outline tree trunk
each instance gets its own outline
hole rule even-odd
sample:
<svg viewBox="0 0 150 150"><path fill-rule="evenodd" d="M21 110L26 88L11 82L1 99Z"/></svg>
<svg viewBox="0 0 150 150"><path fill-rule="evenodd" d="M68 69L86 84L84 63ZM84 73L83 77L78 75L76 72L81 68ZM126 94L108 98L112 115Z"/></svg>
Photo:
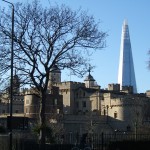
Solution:
<svg viewBox="0 0 150 150"><path fill-rule="evenodd" d="M46 148L45 143L45 133L46 121L45 117L46 119L45 114L45 108L46 96L46 92L42 92L41 95L40 100L40 104L39 119L40 127L39 142L39 150L45 150L45 146Z"/></svg>

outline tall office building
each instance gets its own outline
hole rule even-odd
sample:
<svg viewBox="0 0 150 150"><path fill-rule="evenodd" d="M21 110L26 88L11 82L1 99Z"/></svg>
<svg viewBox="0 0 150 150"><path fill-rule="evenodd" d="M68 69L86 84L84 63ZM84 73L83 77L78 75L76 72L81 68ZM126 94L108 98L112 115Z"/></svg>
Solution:
<svg viewBox="0 0 150 150"><path fill-rule="evenodd" d="M120 85L121 90L122 88L122 86L133 86L133 92L136 93L137 93L136 83L135 76L133 60L132 56L132 52L130 40L129 29L127 21L125 20L122 27L121 43L120 50L120 60L119 65L118 78L118 82Z"/></svg>

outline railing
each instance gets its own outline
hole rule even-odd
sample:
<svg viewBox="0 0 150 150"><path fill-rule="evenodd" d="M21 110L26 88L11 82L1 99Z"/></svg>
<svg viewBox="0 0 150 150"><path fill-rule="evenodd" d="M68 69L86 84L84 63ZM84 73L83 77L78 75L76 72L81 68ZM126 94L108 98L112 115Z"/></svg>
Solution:
<svg viewBox="0 0 150 150"><path fill-rule="evenodd" d="M140 147L140 142L143 147L145 146L149 146L150 144L150 134L137 134L137 135L130 133L121 133L107 134L102 133L98 134L88 134L86 138L86 143L90 145L92 148L92 150L112 150L116 148L115 146L126 147L130 142L130 146L133 145L135 149L135 145L136 146L136 150ZM47 150L71 150L72 147L77 144L80 144L82 136L82 135L70 133L66 133L68 134L60 135L55 135L55 143L46 143ZM34 150L34 149L38 150L38 144L36 139L34 138L24 137L20 135L13 135L13 150ZM3 135L0 135L0 150L9 150L9 135L7 134ZM120 150L122 150L121 147ZM116 144L113 143L118 143Z"/></svg>
<svg viewBox="0 0 150 150"><path fill-rule="evenodd" d="M9 150L9 135L7 134L0 134L0 149L3 150Z"/></svg>

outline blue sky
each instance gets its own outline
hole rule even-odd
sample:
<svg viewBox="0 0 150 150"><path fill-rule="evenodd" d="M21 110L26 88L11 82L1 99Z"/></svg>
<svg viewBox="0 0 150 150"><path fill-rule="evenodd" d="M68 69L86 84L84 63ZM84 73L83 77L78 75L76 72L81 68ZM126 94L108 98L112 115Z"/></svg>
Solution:
<svg viewBox="0 0 150 150"><path fill-rule="evenodd" d="M150 77L149 79L150 71L147 67L147 62L149 58L147 53L150 48L150 19L150 0L40 0L44 7L45 6L57 4L65 4L74 10L78 9L80 6L83 10L87 10L89 14L93 15L96 21L101 21L100 27L103 31L107 31L109 36L107 38L107 47L101 51L97 51L92 57L91 63L97 67L91 73L98 84L103 88L107 88L108 84L113 83L117 83L118 69L119 64L120 46L121 34L122 26L124 19L127 19L128 21L130 36L132 50L134 65L136 79L137 89L139 93L145 92L150 89ZM78 78L74 76L69 77L67 71L62 71L62 81L67 81L71 79L72 81L83 82L85 78ZM33 0L9 0L10 2L14 2L20 1L24 2L28 1L29 2ZM1 2L2 7L8 4Z"/></svg>

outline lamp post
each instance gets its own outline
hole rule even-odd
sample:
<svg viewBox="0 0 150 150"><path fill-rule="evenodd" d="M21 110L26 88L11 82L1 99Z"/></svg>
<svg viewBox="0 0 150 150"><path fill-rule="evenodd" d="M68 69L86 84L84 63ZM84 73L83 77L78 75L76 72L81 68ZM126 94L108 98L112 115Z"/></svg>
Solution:
<svg viewBox="0 0 150 150"><path fill-rule="evenodd" d="M13 59L14 55L13 48L14 41L13 43L14 29L14 7L13 3L10 2L5 0L1 0L11 5L12 7L12 22L11 37L11 83L10 87L11 85L10 90L10 130L9 128L10 132L10 142L9 149L12 150L12 109L13 95Z"/></svg>

